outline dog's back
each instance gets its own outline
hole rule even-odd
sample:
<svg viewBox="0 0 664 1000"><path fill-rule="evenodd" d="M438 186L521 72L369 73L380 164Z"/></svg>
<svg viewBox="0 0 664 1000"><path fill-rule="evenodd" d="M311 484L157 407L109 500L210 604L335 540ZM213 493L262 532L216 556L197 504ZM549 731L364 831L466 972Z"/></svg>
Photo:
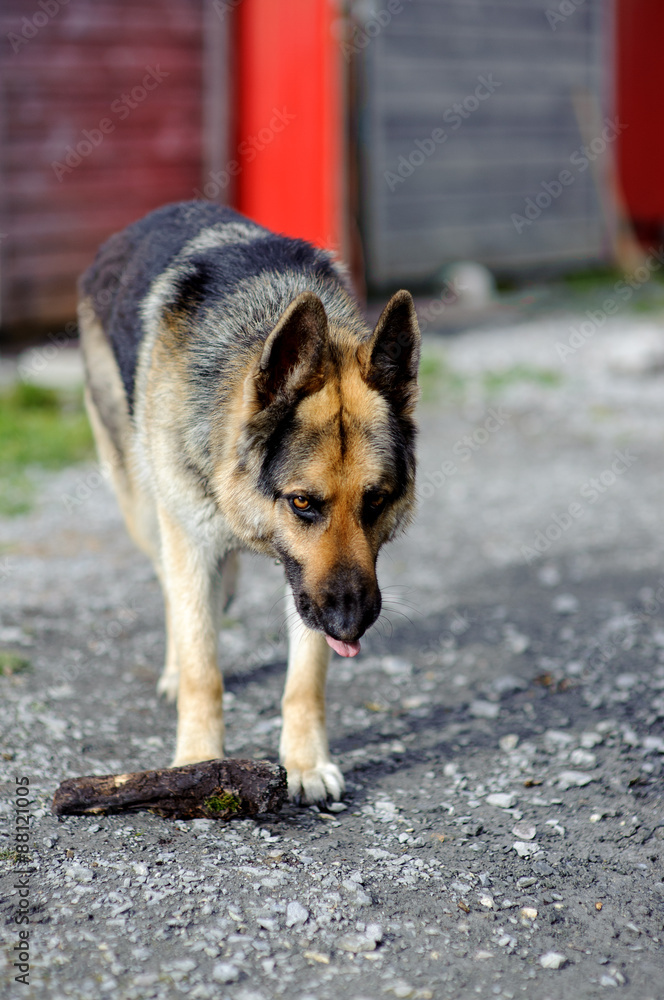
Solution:
<svg viewBox="0 0 664 1000"><path fill-rule="evenodd" d="M214 353L213 367L219 377L219 364L241 346L251 349L258 340L264 340L290 302L307 288L323 294L325 304L338 313L343 302L343 320L352 322L358 333L368 334L348 293L344 271L329 254L303 241L274 234L227 207L196 201L167 205L116 234L101 247L92 266L83 274L79 286L81 300L89 304L110 342L122 379L130 411L134 408L136 365L151 306L173 317L186 316L187 338L178 348L202 358L205 328L196 321L203 312L223 310L223 322L210 331L207 348ZM156 302L150 302L151 288L161 278L161 294Z"/></svg>

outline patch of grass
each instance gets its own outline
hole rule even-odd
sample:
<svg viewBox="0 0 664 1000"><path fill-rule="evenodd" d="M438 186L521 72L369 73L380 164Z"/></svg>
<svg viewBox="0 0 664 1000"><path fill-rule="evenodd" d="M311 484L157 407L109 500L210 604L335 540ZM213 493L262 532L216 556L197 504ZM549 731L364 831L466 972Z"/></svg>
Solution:
<svg viewBox="0 0 664 1000"><path fill-rule="evenodd" d="M0 515L13 515L25 512L30 508L33 497L33 485L27 470L34 467L55 470L90 458L94 455L92 437L80 395L65 394L25 383L18 383L0 393Z"/></svg>
<svg viewBox="0 0 664 1000"><path fill-rule="evenodd" d="M431 354L424 352L421 358L419 372L419 382L421 390L421 397L423 402L429 402L438 398L442 392L445 396L456 395L463 391L466 385L466 379L461 375L450 368L445 359L438 354Z"/></svg>
<svg viewBox="0 0 664 1000"><path fill-rule="evenodd" d="M31 663L29 659L9 651L0 650L0 676L7 676L28 671L31 667Z"/></svg>
<svg viewBox="0 0 664 1000"><path fill-rule="evenodd" d="M220 794L214 794L204 801L204 805L207 810L214 814L228 813L231 814L238 812L241 806L240 798L235 794L221 791Z"/></svg>
<svg viewBox="0 0 664 1000"><path fill-rule="evenodd" d="M600 289L607 285L614 284L622 278L623 274L616 268L605 266L600 266L568 274L563 277L564 284L569 288L577 292L588 292Z"/></svg>
<svg viewBox="0 0 664 1000"><path fill-rule="evenodd" d="M658 313L664 311L664 297L660 292L658 296L652 295L647 297L643 297L635 300L632 305L632 310L637 313L647 314Z"/></svg>
<svg viewBox="0 0 664 1000"><path fill-rule="evenodd" d="M483 373L482 382L487 392L497 392L510 385L520 382L533 382L545 387L552 387L560 384L562 378L560 374L553 370L532 368L522 365L516 365L506 369Z"/></svg>
<svg viewBox="0 0 664 1000"><path fill-rule="evenodd" d="M6 861L10 862L14 864L18 863L19 859L19 853L14 849L8 849L0 850L0 861Z"/></svg>

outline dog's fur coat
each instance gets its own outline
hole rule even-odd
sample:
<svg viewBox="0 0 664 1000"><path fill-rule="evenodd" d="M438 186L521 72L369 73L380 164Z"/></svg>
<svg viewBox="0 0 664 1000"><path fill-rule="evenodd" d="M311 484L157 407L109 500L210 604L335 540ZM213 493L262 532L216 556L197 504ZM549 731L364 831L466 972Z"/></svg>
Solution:
<svg viewBox="0 0 664 1000"><path fill-rule="evenodd" d="M86 400L101 459L109 468L130 535L152 560L164 591L167 631L166 662L158 690L179 700L175 765L223 756L222 681L217 662L218 615L233 595L238 549L248 548L282 560L289 585L290 645L280 753L288 772L290 796L312 802L342 796L343 775L330 759L325 728L324 684L331 646L343 655L354 655L360 637L377 618L382 603L374 569L379 548L408 521L414 504L414 449L419 333L411 296L403 290L392 297L372 334L362 318L342 269L328 253L299 240L277 236L228 209L199 201L164 207L108 240L80 282L79 324L86 369Z"/></svg>

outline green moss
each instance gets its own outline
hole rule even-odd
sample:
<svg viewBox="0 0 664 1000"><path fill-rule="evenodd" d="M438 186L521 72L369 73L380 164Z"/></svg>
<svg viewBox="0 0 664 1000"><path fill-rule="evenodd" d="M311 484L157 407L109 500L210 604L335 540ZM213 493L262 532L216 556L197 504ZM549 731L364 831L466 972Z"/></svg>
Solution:
<svg viewBox="0 0 664 1000"><path fill-rule="evenodd" d="M61 393L25 383L18 383L0 393L0 498L0 515L13 515L22 513L29 509L33 500L34 486L26 470L34 467L55 470L93 457L93 441L80 393Z"/></svg>
<svg viewBox="0 0 664 1000"><path fill-rule="evenodd" d="M225 792L220 790L219 794L214 794L204 801L205 808L210 812L215 814L226 813L237 813L242 805L239 797L233 793Z"/></svg>
<svg viewBox="0 0 664 1000"><path fill-rule="evenodd" d="M27 671L31 668L31 664L29 660L17 654L7 651L0 650L0 676L6 676Z"/></svg>
<svg viewBox="0 0 664 1000"><path fill-rule="evenodd" d="M18 863L19 859L19 853L14 849L5 849L0 851L0 861L6 861L10 862L14 864Z"/></svg>

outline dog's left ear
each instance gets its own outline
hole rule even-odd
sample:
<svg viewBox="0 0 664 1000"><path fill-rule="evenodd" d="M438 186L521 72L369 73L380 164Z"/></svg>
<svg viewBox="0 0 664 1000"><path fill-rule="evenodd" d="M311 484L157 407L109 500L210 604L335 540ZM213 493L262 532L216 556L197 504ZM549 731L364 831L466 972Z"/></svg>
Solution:
<svg viewBox="0 0 664 1000"><path fill-rule="evenodd" d="M254 377L257 396L261 406L266 408L279 395L285 398L292 398L313 392L322 387L324 376L325 355L328 326L327 318L323 304L319 297L312 292L303 292L289 305L266 340Z"/></svg>
<svg viewBox="0 0 664 1000"><path fill-rule="evenodd" d="M420 355L421 338L412 296L408 291L400 290L390 299L380 317L371 338L362 346L360 360L363 371L363 376L369 385L391 400L399 410L408 411L412 409L417 399L417 379Z"/></svg>

